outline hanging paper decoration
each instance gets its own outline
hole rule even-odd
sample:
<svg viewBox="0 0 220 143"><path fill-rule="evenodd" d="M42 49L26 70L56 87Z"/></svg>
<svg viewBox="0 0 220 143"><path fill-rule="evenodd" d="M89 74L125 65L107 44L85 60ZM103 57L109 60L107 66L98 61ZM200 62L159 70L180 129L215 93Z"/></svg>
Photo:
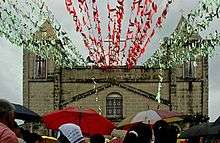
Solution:
<svg viewBox="0 0 220 143"><path fill-rule="evenodd" d="M161 14L162 15L158 17L155 26L152 19L155 14L157 13L158 9L158 7L156 3L154 3L154 1L144 1L146 2L145 4L146 6L147 2L150 4L150 9L145 13L147 18L146 22L144 23L142 22L142 18L139 22L136 17L135 19L136 27L135 33L136 32L134 35L137 35L132 39L133 41L131 47L129 51L129 55L127 61L128 68L130 68L137 64L137 61L145 51L148 45L155 34L157 29L160 27L161 27L163 21L166 17L169 3L168 1L167 3ZM139 12L136 13L139 14ZM141 15L136 15L139 16Z"/></svg>
<svg viewBox="0 0 220 143"><path fill-rule="evenodd" d="M102 114L102 109L100 105L98 104L99 100L98 92L97 85L97 84L94 77L92 78L93 84L93 88L95 91L95 97L96 95L95 100L96 104L97 102L98 108L98 112L101 116Z"/></svg>
<svg viewBox="0 0 220 143"><path fill-rule="evenodd" d="M125 30L125 35L122 35L122 25L125 15L125 0L119 0L113 5L110 0L107 0L106 5L108 21L106 31L102 32L101 19L97 0L80 0L73 3L72 0L66 0L66 7L73 19L74 26L76 31L81 33L83 38L85 47L89 50L89 58L100 67L105 68L121 65L126 63L129 69L130 68L137 64L138 60L147 50L148 45L163 23L167 15L169 7L170 1L168 1L164 4L159 4L153 0L135 0L131 3L131 7L128 21L128 25ZM66 32L63 31L60 25L48 9L43 0L36 1L32 0L26 1L17 1L5 0L1 2L0 25L0 36L7 38L10 42L36 53L46 58L48 57L53 59L58 64L70 68L76 65L85 65L85 61L73 45ZM146 66L151 67L155 65L165 68L168 67L174 67L178 64L181 64L185 61L198 58L200 56L206 56L213 53L215 45L219 45L219 35L218 30L207 38L210 40L201 40L191 45L192 48L188 51L184 50L182 45L189 43L190 35L206 30L210 23L214 19L219 18L220 5L218 1L207 1L203 0L197 8L186 16L188 22L191 26L184 24L180 27L178 32L174 32L169 39L170 47L169 49L170 57L168 61L164 58L168 48L160 48L161 52L156 52L154 56L145 63ZM43 23L50 23L55 32L54 37L50 35L36 36L45 33L41 28ZM108 45L104 45L104 39L102 34L107 32ZM125 37L123 45L121 42L123 37ZM200 48L193 48L200 44ZM164 43L161 47L165 47ZM160 58L160 64L158 62Z"/></svg>
<svg viewBox="0 0 220 143"><path fill-rule="evenodd" d="M161 91L163 79L163 71L161 68L159 71L159 75L158 76L159 80L157 92L156 99L158 102L159 103L161 103L160 96L161 98Z"/></svg>
<svg viewBox="0 0 220 143"><path fill-rule="evenodd" d="M147 68L155 67L159 68L159 78L158 89L156 99L160 103L161 90L163 78L162 70L170 68L174 68L179 65L182 65L184 62L191 61L193 62L194 66L196 66L196 62L198 58L212 56L214 49L215 51L215 46L220 44L220 35L218 31L209 34L205 39L201 39L201 37L197 37L198 33L207 29L209 25L214 19L219 18L218 16L220 5L220 3L216 1L202 1L197 8L189 13L186 18L182 17L182 22L179 26L170 37L165 39L161 44L161 46L150 59L147 60L144 64ZM166 11L163 12L166 13Z"/></svg>
<svg viewBox="0 0 220 143"><path fill-rule="evenodd" d="M97 8L97 4L95 0L94 0L92 4L93 12L93 19L95 23L96 29L98 31L94 31L99 35L98 38L92 35L96 34L92 31L93 27L92 26L92 22L90 17L88 8L87 3L86 1L78 1L78 5L81 13L83 13L82 20L81 22L79 18L77 15L75 8L73 7L72 0L67 0L65 1L67 9L73 18L73 21L75 25L76 31L81 33L81 35L82 35L85 47L88 48L89 52L90 59L98 64L98 66L105 66L102 64L106 62L101 61L106 58L104 58L103 42L102 40L100 27L99 16ZM96 47L93 49L89 47L91 47ZM89 35L88 33L89 31Z"/></svg>
<svg viewBox="0 0 220 143"><path fill-rule="evenodd" d="M71 40L69 39L64 31L62 31L61 27L58 22L54 18L54 17L48 9L44 1L39 0L39 1L30 0L28 1L19 1L4 0L1 3L0 11L1 9L0 18L0 37L4 37L17 46L22 47L41 56L45 58L51 58L58 64L67 67L72 67L76 65L81 65L85 63L81 55L77 52L76 48L72 46ZM43 25L48 23L52 26L55 33L51 35L44 31L41 31Z"/></svg>
<svg viewBox="0 0 220 143"><path fill-rule="evenodd" d="M212 56L215 49L215 46L220 44L220 34L217 30L213 33L208 34L208 36L203 39L199 37L195 38L199 33L207 29L212 21L217 18L219 18L220 6L220 1L202 1L196 9L190 12L186 17L187 18L182 17L183 21L181 25L173 32L169 38L162 42L161 48L157 50L153 56L143 64L147 67L158 67L163 69L172 68L182 64L187 61L196 61L198 58Z"/></svg>
<svg viewBox="0 0 220 143"><path fill-rule="evenodd" d="M122 25L124 18L124 0L117 0L115 6L112 5L109 0L107 2L107 16L108 20L107 29L108 46L105 46L102 35L103 32L101 28L100 13L97 0L79 0L75 2L72 0L65 0L67 10L72 17L75 28L76 31L81 33L84 42L84 46L89 50L89 56L98 66L103 68L117 66L123 63L124 58L127 58L126 63L129 69L136 65L138 60L144 53L148 45L153 37L157 31L157 29L161 27L163 22L166 17L170 1L166 2L165 7L163 4L159 5L153 0L133 0L130 13L130 17L128 20L128 24L127 31L125 37L124 46L121 45L122 29ZM76 7L78 4L78 8Z"/></svg>

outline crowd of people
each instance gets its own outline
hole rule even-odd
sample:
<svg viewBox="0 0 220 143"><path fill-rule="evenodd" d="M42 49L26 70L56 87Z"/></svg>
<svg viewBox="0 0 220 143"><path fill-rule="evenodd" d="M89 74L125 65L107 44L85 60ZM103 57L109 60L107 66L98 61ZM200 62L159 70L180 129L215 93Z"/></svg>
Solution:
<svg viewBox="0 0 220 143"><path fill-rule="evenodd" d="M150 125L143 123L137 123L130 127L130 128L125 135L124 139L114 138L107 141L110 143L176 143L177 139L177 131L175 127L170 125L166 122L162 120L159 120L154 125ZM11 103L4 99L0 99L0 143L43 143L43 139L39 134L35 133L31 133L27 130L22 129L16 124L15 120L14 107ZM89 141L87 141L78 125L71 123L67 123L60 126L57 135L57 139L58 143L84 143L88 142L93 143L103 143L107 142L104 136L100 134L95 134L90 137Z"/></svg>
<svg viewBox="0 0 220 143"><path fill-rule="evenodd" d="M117 139L118 138L114 138L111 140L107 142L111 143L153 143L151 142L158 143L176 143L177 141L177 131L175 127L169 125L169 124L162 120L156 122L153 128L149 125L140 122L131 127L127 132L123 140ZM58 136L57 136L59 143L86 143L85 138L84 138L79 126L76 125L71 123L66 123L68 124L64 124L59 127ZM89 142L92 143L105 143L106 141L103 135L99 134L94 134L96 135L91 136Z"/></svg>

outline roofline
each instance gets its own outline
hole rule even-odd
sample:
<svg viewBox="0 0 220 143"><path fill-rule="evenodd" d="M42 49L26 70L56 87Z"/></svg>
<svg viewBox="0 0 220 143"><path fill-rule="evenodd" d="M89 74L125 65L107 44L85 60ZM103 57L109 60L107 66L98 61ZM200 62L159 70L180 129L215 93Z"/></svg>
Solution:
<svg viewBox="0 0 220 143"><path fill-rule="evenodd" d="M114 66L105 68L103 67L99 67L96 65L89 66L85 66L79 65L80 66L75 66L72 68L68 68L66 67L62 69L67 70L71 70L76 69L80 70L85 69L99 69L105 71L111 71L113 69L125 69L125 70L127 69L129 71L128 67L126 65L124 66ZM161 69L158 67L150 67L150 68L143 65L139 65L135 66L131 69L129 70L138 69Z"/></svg>
<svg viewBox="0 0 220 143"><path fill-rule="evenodd" d="M97 92L95 91L99 92L104 90L104 89L112 87L113 85L117 86L126 90L137 94L141 96L143 96L147 98L151 98L149 99L156 101L156 96L152 94L142 90L136 88L128 85L126 84L114 83L114 82L112 83L108 83L98 87L96 89L92 89L87 91L83 93L78 94L72 97L66 101L62 103L61 102L61 107L65 106L75 101L77 101L83 98L85 98L92 95L93 94ZM165 99L161 98L161 103L168 106L170 105L170 101L169 101Z"/></svg>

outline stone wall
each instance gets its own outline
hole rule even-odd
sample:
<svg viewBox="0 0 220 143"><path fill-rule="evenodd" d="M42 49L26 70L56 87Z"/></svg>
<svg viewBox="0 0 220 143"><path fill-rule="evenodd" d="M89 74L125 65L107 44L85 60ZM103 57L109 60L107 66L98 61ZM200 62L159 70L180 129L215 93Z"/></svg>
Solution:
<svg viewBox="0 0 220 143"><path fill-rule="evenodd" d="M164 109L168 110L169 109L168 106L160 104L156 101L154 101L150 99L145 97L126 90L121 88L117 86L113 86L97 93L97 95L93 94L88 97L84 98L81 99L76 102L74 102L67 106L73 106L71 105L77 106L83 108L92 108L96 110L96 111L100 111L98 109L99 105L101 108L101 113L104 115L106 115L106 97L113 92L119 93L123 98L123 117L126 117L134 113L141 111L150 109L154 109L157 110L159 105L159 109ZM98 101L96 101L96 97L98 97Z"/></svg>
<svg viewBox="0 0 220 143"><path fill-rule="evenodd" d="M170 74L169 70L165 70L163 75L164 77L161 90L161 98L167 101L171 100L171 107L167 104L160 104L156 101L121 87L120 84L125 84L137 90L156 96L158 87L158 69L146 69L142 67L136 67L129 71L124 67L120 67L105 71L98 69L95 67L78 67L71 70L69 69L61 69L59 81L59 89L56 91L61 98L57 103L60 103L68 101L73 97L94 90L94 80L97 88L109 83L113 86L105 88L98 92L99 102L95 101L96 96L93 92L84 98L80 97L77 101L71 101L65 106L76 105L85 108L89 107L97 110L99 105L102 109L102 114L105 115L106 96L111 92L119 92L123 97L123 116L125 117L130 114L139 111L149 109L170 109L189 114L202 113L207 116L208 112L208 79L207 74L208 70L207 63L203 62L197 62L195 79L187 79L183 78L183 66L179 65L176 69L172 69ZM47 61L47 79L34 79L34 55L28 54L24 54L24 105L41 114L50 110L56 109L54 105L55 76L54 72L55 66L52 61ZM51 103L48 106L47 103ZM192 88L190 92L188 91Z"/></svg>
<svg viewBox="0 0 220 143"><path fill-rule="evenodd" d="M30 82L29 85L29 94L30 98L29 103L29 108L34 111L40 114L41 115L45 113L53 110L53 96L54 83L52 82Z"/></svg>
<svg viewBox="0 0 220 143"><path fill-rule="evenodd" d="M201 113L204 115L208 115L208 76L207 78L208 68L206 64L198 64L197 68L196 79L184 79L182 76L182 66L171 70L170 74L168 70L164 72L164 79L161 90L161 99L168 101L171 100L171 105L167 104L159 103L156 100L129 90L120 85L126 85L131 87L135 90L141 90L139 91L155 97L157 93L158 85L158 69L143 69L139 67L130 71L123 68L115 69L112 71L104 71L94 68L83 67L77 68L71 70L63 69L60 72L56 73L55 66L51 61L47 61L47 79L34 79L34 61L33 63L34 55L24 54L24 76L23 93L24 105L34 111L41 115L59 108L59 106L55 106L55 96L56 94L60 96L58 103L63 103L69 101L72 97L76 97L82 94L90 92L92 93L87 95L83 98L81 95L79 99L70 102L65 106L77 106L82 109L89 108L95 109L98 113L99 112L106 117L106 97L113 92L121 95L123 103L123 119L133 114L141 111L150 109L157 110L167 110L171 109L175 111L181 112L184 114L192 114ZM97 94L91 92L92 91L94 90L94 81L97 83L96 88L109 84L111 85L97 92ZM47 130L41 128L37 130L42 133L47 134ZM57 76L60 76L59 81L55 80ZM119 122L120 120L117 119L113 121ZM189 93L189 88L191 88L191 93ZM100 106L101 110L98 110ZM98 96L98 101L96 100Z"/></svg>

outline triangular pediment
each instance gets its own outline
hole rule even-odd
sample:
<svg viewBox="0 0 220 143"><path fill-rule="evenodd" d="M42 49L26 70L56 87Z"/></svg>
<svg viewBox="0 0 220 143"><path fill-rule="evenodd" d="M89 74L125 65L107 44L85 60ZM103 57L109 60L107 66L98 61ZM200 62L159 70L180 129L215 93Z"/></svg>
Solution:
<svg viewBox="0 0 220 143"><path fill-rule="evenodd" d="M124 83L107 83L100 86L96 86L98 87L95 89L90 89L85 92L75 95L68 99L64 102L62 104L63 106L67 106L66 105L71 103L75 101L77 101L83 98L85 98L89 96L91 96L97 92L103 91L108 89L109 88L113 86L117 86L117 87L121 88L130 92L132 92L140 96L143 96L152 100L156 101L156 95L154 95L145 91L134 87ZM170 105L170 102L168 100L161 98L161 104L168 105L166 106Z"/></svg>
<svg viewBox="0 0 220 143"><path fill-rule="evenodd" d="M187 21L187 19L183 16L182 15L179 21L175 30L175 31L179 31L181 28L185 28L184 25L188 26L186 27L191 27L193 30L193 26ZM191 38L191 39L198 40L203 38L199 35L199 33L195 31L192 35Z"/></svg>
<svg viewBox="0 0 220 143"><path fill-rule="evenodd" d="M42 40L40 39L45 40L45 39L49 40L53 39L57 39L56 33L55 33L54 29L49 20L45 20L45 21L38 30L34 33L33 32L33 37L39 40Z"/></svg>

